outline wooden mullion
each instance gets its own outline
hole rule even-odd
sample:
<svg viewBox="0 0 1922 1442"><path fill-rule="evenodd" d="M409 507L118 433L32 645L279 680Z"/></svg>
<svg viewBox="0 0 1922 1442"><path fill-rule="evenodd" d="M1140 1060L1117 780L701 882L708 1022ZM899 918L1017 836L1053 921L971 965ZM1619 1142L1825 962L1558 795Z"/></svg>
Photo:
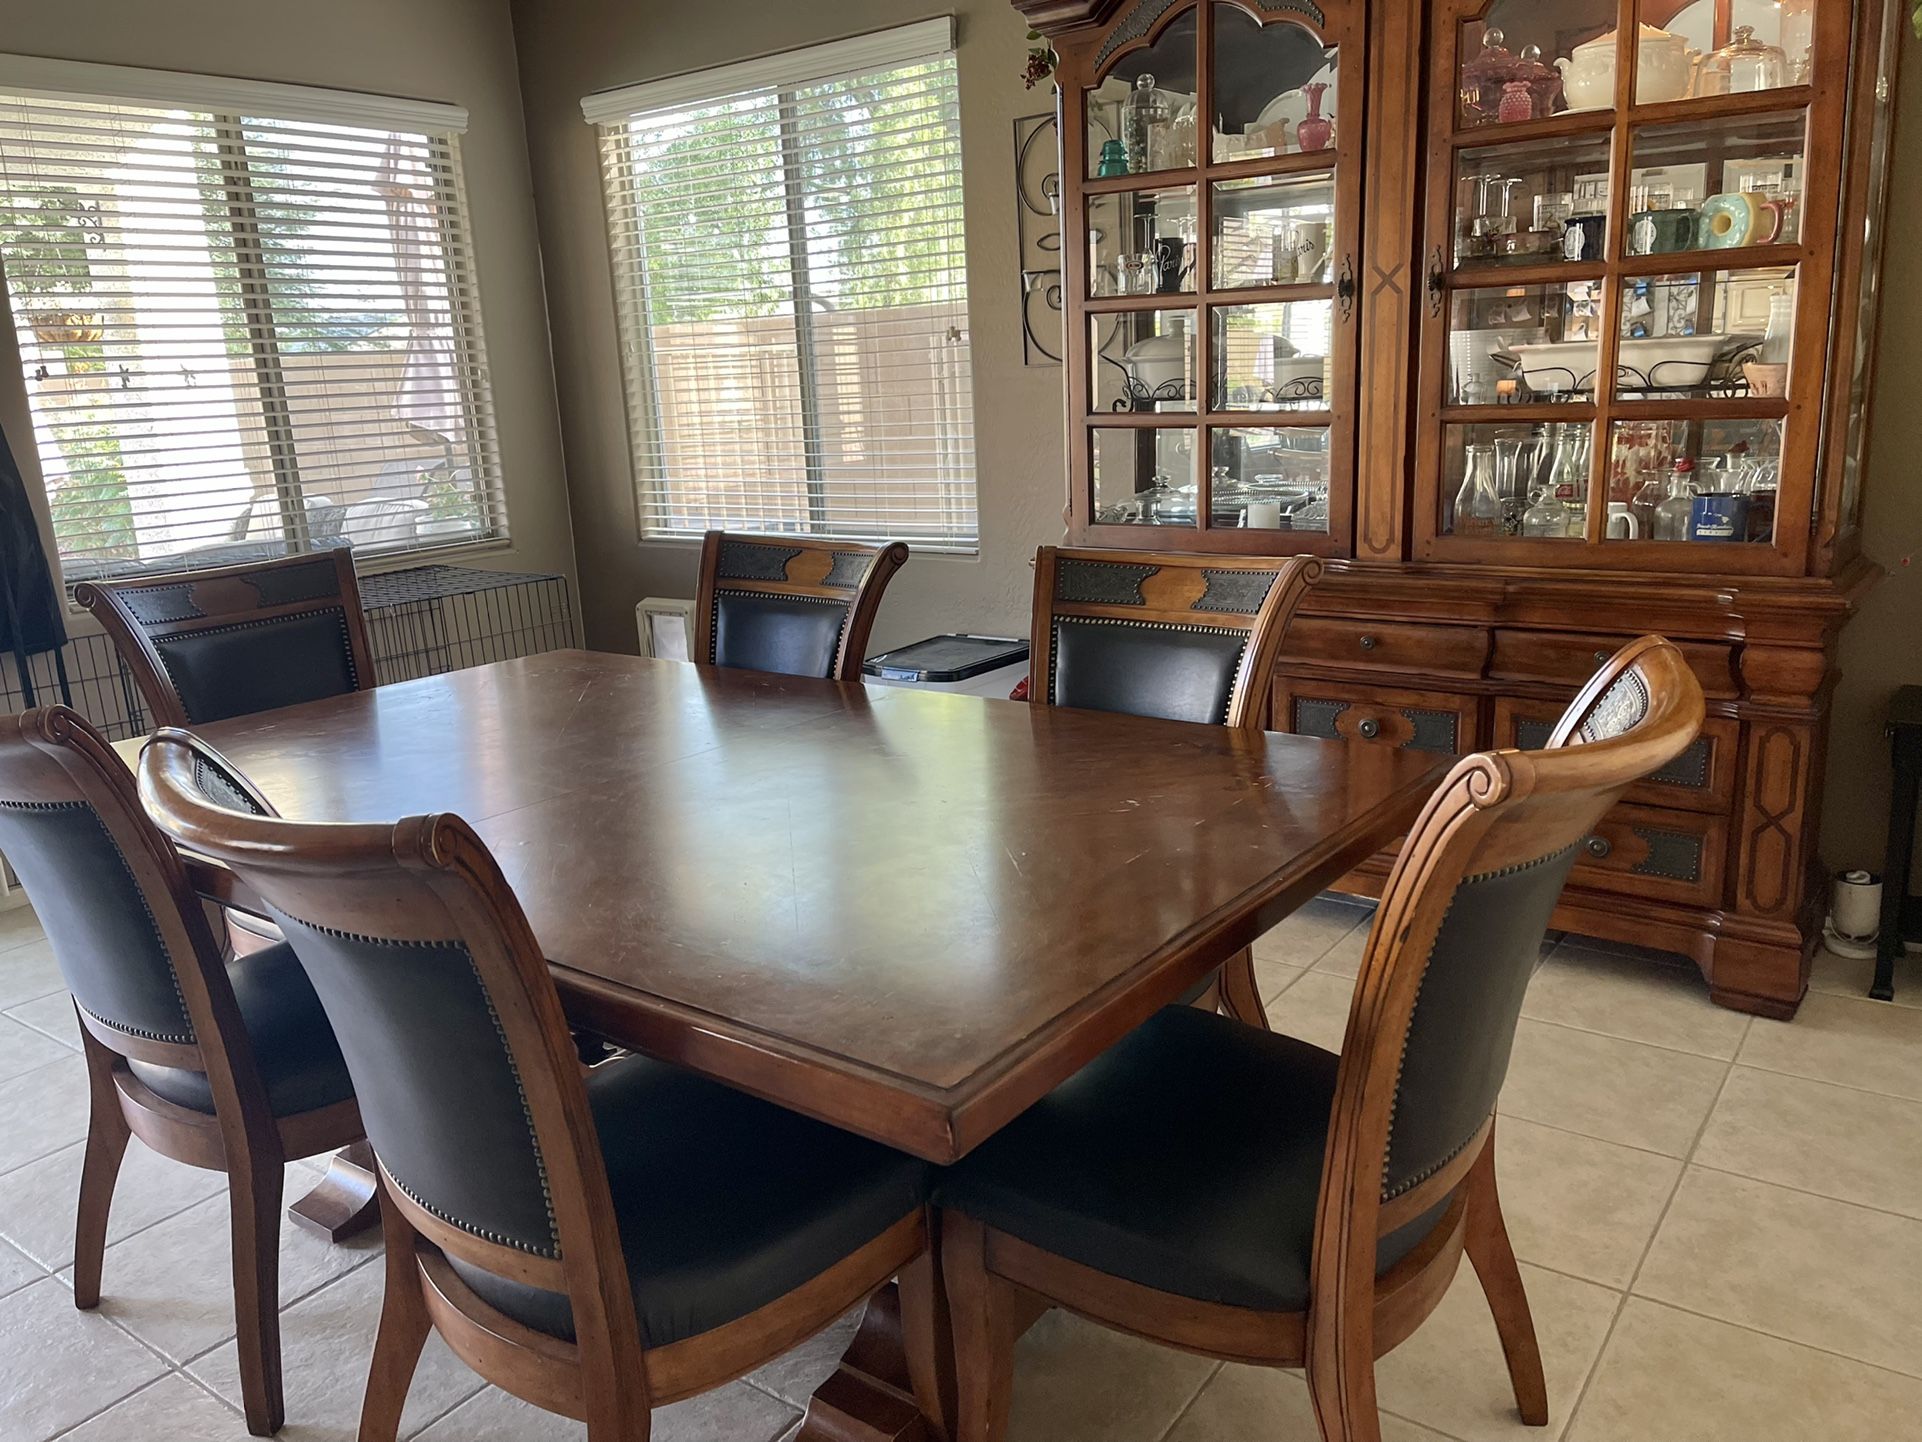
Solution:
<svg viewBox="0 0 1922 1442"><path fill-rule="evenodd" d="M1607 263L1599 312L1602 327L1596 377L1596 417L1594 421L1584 540L1592 546L1606 537L1606 507L1624 290L1623 278L1617 262L1625 254L1630 201L1633 131L1626 119L1632 107L1639 66L1639 0L1618 0L1615 124L1610 137L1609 187L1604 258Z"/></svg>
<svg viewBox="0 0 1922 1442"><path fill-rule="evenodd" d="M1205 171L1213 157L1215 125L1213 57L1214 5L1208 0L1198 0L1195 36L1196 115L1195 198L1196 232L1195 280L1197 292L1212 289L1214 277L1214 193ZM1204 298L1196 304L1194 337L1196 412L1207 411L1214 403L1215 367L1213 310ZM1205 422L1198 427L1195 441L1196 523L1202 532L1212 529L1212 433Z"/></svg>

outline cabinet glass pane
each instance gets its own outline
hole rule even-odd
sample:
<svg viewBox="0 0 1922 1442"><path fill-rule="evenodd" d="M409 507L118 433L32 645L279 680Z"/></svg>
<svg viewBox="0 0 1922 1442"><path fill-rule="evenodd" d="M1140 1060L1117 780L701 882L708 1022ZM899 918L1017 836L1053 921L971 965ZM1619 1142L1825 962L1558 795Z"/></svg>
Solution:
<svg viewBox="0 0 1922 1442"><path fill-rule="evenodd" d="M1593 424L1584 422L1452 425L1445 427L1439 533L1475 539L1580 540L1584 534Z"/></svg>
<svg viewBox="0 0 1922 1442"><path fill-rule="evenodd" d="M1630 254L1662 253L1689 249L1718 250L1800 241L1801 199L1805 169L1805 121L1799 115L1732 117L1704 123L1637 127L1632 144Z"/></svg>
<svg viewBox="0 0 1922 1442"><path fill-rule="evenodd" d="M1213 5L1214 161L1224 161L1330 149L1336 142L1337 52L1304 26L1283 19L1264 26L1236 4L1218 3Z"/></svg>
<svg viewBox="0 0 1922 1442"><path fill-rule="evenodd" d="M1795 278L1793 267L1724 272L1709 271L1624 279L1616 395L1632 399L1744 395L1778 397L1785 394L1792 343Z"/></svg>
<svg viewBox="0 0 1922 1442"><path fill-rule="evenodd" d="M1090 177L1193 167L1196 163L1196 10L1189 8L1177 15L1150 45L1125 53L1097 86L1085 91L1086 145Z"/></svg>
<svg viewBox="0 0 1922 1442"><path fill-rule="evenodd" d="M1287 303L1218 307L1213 310L1215 374L1211 389L1212 410L1325 410L1325 385L1329 367L1333 302L1324 299Z"/></svg>
<svg viewBox="0 0 1922 1442"><path fill-rule="evenodd" d="M1559 139L1466 149L1458 155L1454 193L1454 248L1456 264L1540 263L1557 259L1592 262L1602 258L1609 187L1609 145L1606 137L1567 137Z"/></svg>
<svg viewBox="0 0 1922 1442"><path fill-rule="evenodd" d="M1330 271L1329 258L1336 241L1333 176L1326 172L1300 176L1223 182L1213 185L1213 269L1216 288L1325 283Z"/></svg>
<svg viewBox="0 0 1922 1442"><path fill-rule="evenodd" d="M1694 70L1691 94L1701 96L1753 92L1809 83L1812 76L1815 21L1818 0L1691 0L1677 11L1670 0L1657 4L1642 0L1643 21L1655 20L1703 58ZM1838 0L1819 0L1823 3L1842 3Z"/></svg>
<svg viewBox="0 0 1922 1442"><path fill-rule="evenodd" d="M1602 282L1580 282L1459 290L1450 295L1448 351L1448 403L1462 405L1592 399L1599 358Z"/></svg>
<svg viewBox="0 0 1922 1442"><path fill-rule="evenodd" d="M1323 533L1328 532L1329 433L1324 427L1216 429L1211 436L1211 488L1210 523L1211 527Z"/></svg>
<svg viewBox="0 0 1922 1442"><path fill-rule="evenodd" d="M1118 314L1098 314L1089 317L1092 395L1089 401L1092 411L1165 412L1193 412L1196 407L1196 380L1195 311L1156 310Z"/></svg>
<svg viewBox="0 0 1922 1442"><path fill-rule="evenodd" d="M1196 526L1194 449L1196 434L1192 429L1098 428L1092 431L1093 514L1096 524L1148 524Z"/></svg>
<svg viewBox="0 0 1922 1442"><path fill-rule="evenodd" d="M1773 541L1784 425L1781 420L1713 418L1681 421L1618 421L1611 426L1608 480L1608 538L1723 544L1767 544Z"/></svg>
<svg viewBox="0 0 1922 1442"><path fill-rule="evenodd" d="M1196 229L1195 188L1191 185L1154 190L1137 190L1088 197L1089 290L1094 297L1191 292L1195 289L1194 261Z"/></svg>
<svg viewBox="0 0 1922 1442"><path fill-rule="evenodd" d="M1594 108L1613 104L1617 9L1614 0L1565 0L1549 5L1537 0L1492 0L1479 19L1463 23L1459 39L1458 128L1538 119L1571 108Z"/></svg>

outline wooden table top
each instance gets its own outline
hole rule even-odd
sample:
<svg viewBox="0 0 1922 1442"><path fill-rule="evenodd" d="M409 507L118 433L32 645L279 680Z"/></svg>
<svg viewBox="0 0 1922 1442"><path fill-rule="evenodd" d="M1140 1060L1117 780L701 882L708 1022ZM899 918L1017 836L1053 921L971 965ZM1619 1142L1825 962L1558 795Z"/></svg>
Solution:
<svg viewBox="0 0 1922 1442"><path fill-rule="evenodd" d="M571 1016L613 1038L938 1162L956 1159L1270 926L1406 829L1447 762L1382 746L1257 733L894 688L876 688L564 650L197 728L292 818L377 821L446 810L465 816L495 852L547 953Z"/></svg>

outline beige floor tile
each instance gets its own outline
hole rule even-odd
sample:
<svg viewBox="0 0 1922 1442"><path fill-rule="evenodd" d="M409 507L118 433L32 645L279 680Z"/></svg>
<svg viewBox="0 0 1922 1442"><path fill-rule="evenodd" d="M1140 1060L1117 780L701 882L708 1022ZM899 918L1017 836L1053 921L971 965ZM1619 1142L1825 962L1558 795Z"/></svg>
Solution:
<svg viewBox="0 0 1922 1442"><path fill-rule="evenodd" d="M1525 1264L1521 1269L1544 1361L1550 1407L1550 1424L1546 1431L1525 1426L1519 1418L1492 1316L1471 1266L1464 1260L1447 1296L1413 1336L1377 1363L1377 1390L1381 1408L1467 1442L1504 1439L1522 1442L1557 1437L1564 1426L1605 1337L1620 1298L1615 1291Z"/></svg>
<svg viewBox="0 0 1922 1442"><path fill-rule="evenodd" d="M0 949L8 949L44 938L44 932L30 904L17 904L0 909Z"/></svg>
<svg viewBox="0 0 1922 1442"><path fill-rule="evenodd" d="M1922 1099L1922 1009L1897 1007L1866 998L1849 998L1813 993L1806 996L1792 1023L1755 1019L1738 1058L1745 1065L1913 1099Z"/></svg>
<svg viewBox="0 0 1922 1442"><path fill-rule="evenodd" d="M1632 1297L1618 1322L1569 1433L1570 1442L1864 1442L1922 1442L1922 1382L1724 1323L1694 1316Z"/></svg>
<svg viewBox="0 0 1922 1442"><path fill-rule="evenodd" d="M1874 958L1844 958L1821 945L1814 953L1809 985L1811 991L1866 999L1875 969ZM1907 1008L1922 1008L1922 954L1909 954L1897 959L1894 974L1895 995L1891 1004Z"/></svg>
<svg viewBox="0 0 1922 1442"><path fill-rule="evenodd" d="M48 1269L38 1264L25 1254L7 1243L0 1241L0 1296L4 1296L43 1278L48 1275Z"/></svg>
<svg viewBox="0 0 1922 1442"><path fill-rule="evenodd" d="M1633 1288L1637 1294L1922 1378L1922 1222L1727 1174L1689 1168Z"/></svg>
<svg viewBox="0 0 1922 1442"><path fill-rule="evenodd" d="M0 1300L0 1442L40 1442L90 1417L165 1372L165 1363L104 1318L77 1311L69 1288L51 1276Z"/></svg>
<svg viewBox="0 0 1922 1442"><path fill-rule="evenodd" d="M63 990L8 1008L5 1015L50 1037L74 1051L80 1051L82 1046L79 1024L70 995Z"/></svg>
<svg viewBox="0 0 1922 1442"><path fill-rule="evenodd" d="M251 1442L243 1416L181 1374L171 1373L114 1405L75 1430L62 1435L59 1442L190 1442ZM283 1430L280 1437L298 1442L299 1428Z"/></svg>
<svg viewBox="0 0 1922 1442"><path fill-rule="evenodd" d="M1727 1060L1735 1056L1750 1018L1714 1004L1699 971L1654 953L1631 955L1564 942L1552 950L1529 984L1522 1015L1616 1037Z"/></svg>
<svg viewBox="0 0 1922 1442"><path fill-rule="evenodd" d="M24 1002L65 990L65 983L56 963L51 946L44 938L33 938L22 944L0 952L0 1008L10 1008Z"/></svg>
<svg viewBox="0 0 1922 1442"><path fill-rule="evenodd" d="M1503 1113L1630 1146L1678 1157L1686 1156L1727 1072L1727 1065L1715 1060L1524 1018L1518 1026L1501 1105Z"/></svg>
<svg viewBox="0 0 1922 1442"><path fill-rule="evenodd" d="M1922 1103L1744 1067L1736 1066L1691 1159L1703 1165L1913 1217L1922 1217Z"/></svg>
<svg viewBox="0 0 1922 1442"><path fill-rule="evenodd" d="M102 1312L176 1363L185 1363L235 1335L229 1203L224 1192L108 1248L103 1269ZM377 1255L381 1245L378 1228L336 1244L287 1221L282 1210L279 1301L283 1308Z"/></svg>
<svg viewBox="0 0 1922 1442"><path fill-rule="evenodd" d="M749 1374L748 1382L804 1411L810 1395L835 1369L857 1330L864 1308L857 1306L832 1326L794 1348L783 1357Z"/></svg>
<svg viewBox="0 0 1922 1442"><path fill-rule="evenodd" d="M1165 1442L1253 1442L1257 1439L1314 1439L1320 1435L1302 1372L1228 1364L1210 1381L1168 1436ZM1380 1418L1382 1442L1449 1442L1443 1435L1388 1413Z"/></svg>
<svg viewBox="0 0 1922 1442"><path fill-rule="evenodd" d="M1265 960L1258 956L1255 961L1256 984L1258 992L1265 1004L1285 990L1306 972L1306 968L1287 965L1271 960Z"/></svg>
<svg viewBox="0 0 1922 1442"><path fill-rule="evenodd" d="M282 1312L282 1351L287 1417L301 1428L280 1434L288 1442L348 1439L354 1435L378 1318L384 1279L382 1265L369 1263ZM484 1385L436 1336L429 1338L413 1380L403 1417L403 1435L438 1418ZM235 1345L229 1342L190 1365L189 1373L238 1408L241 1398Z"/></svg>
<svg viewBox="0 0 1922 1442"><path fill-rule="evenodd" d="M1253 943L1257 960L1268 959L1287 965L1305 967L1311 965L1346 935L1367 921L1372 914L1372 907L1356 902L1324 896L1315 898Z"/></svg>
<svg viewBox="0 0 1922 1442"><path fill-rule="evenodd" d="M1364 925L1357 927L1328 950L1314 965L1317 972L1353 979L1358 977L1371 932L1371 926Z"/></svg>
<svg viewBox="0 0 1922 1442"><path fill-rule="evenodd" d="M33 1070L50 1062L70 1057L72 1050L44 1033L16 1019L0 1014L0 1082Z"/></svg>
<svg viewBox="0 0 1922 1442"><path fill-rule="evenodd" d="M85 1063L79 1056L70 1054L0 1083L0 1175L85 1139L89 1104Z"/></svg>
<svg viewBox="0 0 1922 1442"><path fill-rule="evenodd" d="M1215 1362L1117 1333L1057 1310L1037 1321L1017 1347L1009 1442L1158 1442L1217 1368Z"/></svg>
<svg viewBox="0 0 1922 1442"><path fill-rule="evenodd" d="M1519 1258L1616 1288L1626 1287L1651 1237L1683 1166L1679 1160L1552 1128L1505 1115L1498 1124L1497 1167L1500 1195L1511 1241Z"/></svg>
<svg viewBox="0 0 1922 1442"><path fill-rule="evenodd" d="M1352 979L1310 970L1266 1006L1270 1029L1339 1052L1344 1041L1354 989Z"/></svg>
<svg viewBox="0 0 1922 1442"><path fill-rule="evenodd" d="M79 1177L84 1157L84 1143L76 1144L0 1177L0 1234L50 1269L60 1269L72 1262ZM109 1217L108 1237L110 1245L223 1191L225 1173L190 1167L158 1155L136 1140L131 1140L118 1178ZM111 1288L114 1276L110 1261L106 1284Z"/></svg>
<svg viewBox="0 0 1922 1442"><path fill-rule="evenodd" d="M771 1442L797 1420L796 1410L741 1381L653 1412L649 1442ZM586 1437L584 1425L542 1410L490 1387L416 1435L417 1442L575 1442Z"/></svg>

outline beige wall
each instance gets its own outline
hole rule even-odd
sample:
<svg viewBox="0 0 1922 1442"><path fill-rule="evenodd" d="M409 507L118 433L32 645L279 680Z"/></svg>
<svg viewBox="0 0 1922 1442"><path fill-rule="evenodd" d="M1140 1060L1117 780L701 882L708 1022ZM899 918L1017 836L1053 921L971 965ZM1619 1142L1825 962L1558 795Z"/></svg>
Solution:
<svg viewBox="0 0 1922 1442"><path fill-rule="evenodd" d="M511 530L511 546L471 553L475 565L575 574L516 59L507 0L263 0L246 6L231 0L88 0L79 4L5 4L0 49L10 53L305 84L456 103L471 113L462 151ZM38 490L26 401L11 324L0 324L0 416L34 492Z"/></svg>
<svg viewBox="0 0 1922 1442"><path fill-rule="evenodd" d="M593 91L948 14L957 15L981 544L977 558L916 557L893 585L876 633L876 648L962 628L1026 634L1032 549L1060 537L1063 499L1061 370L1023 366L1012 164L1012 119L1050 108L1047 93L1022 89L1026 26L1006 0L737 0L720 5L620 0L515 0L514 9L544 254L588 639L596 647L635 649L633 604L647 595L692 596L698 552L693 544L639 541L616 342L595 133L582 119L578 101Z"/></svg>

